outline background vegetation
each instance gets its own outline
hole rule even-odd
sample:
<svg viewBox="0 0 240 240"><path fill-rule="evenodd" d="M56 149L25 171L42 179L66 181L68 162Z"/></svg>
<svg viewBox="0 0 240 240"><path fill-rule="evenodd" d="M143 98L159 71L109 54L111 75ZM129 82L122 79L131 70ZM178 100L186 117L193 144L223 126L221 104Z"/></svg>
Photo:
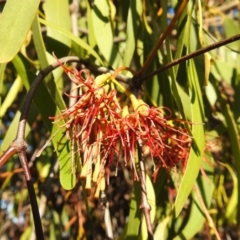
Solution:
<svg viewBox="0 0 240 240"><path fill-rule="evenodd" d="M240 93L240 41L227 45L191 59L146 79L140 93L142 99L152 106L164 106L170 109L175 118L182 118L193 123L190 130L195 143L191 149L186 166L177 166L171 170L163 168L159 171L156 181L152 181L153 167L150 160L146 159L145 165L147 170L146 184L148 201L151 206L150 213L155 239L239 239L238 227L240 222L240 183L240 146L239 141ZM137 72L143 70L144 63L161 36L166 30L183 1L153 1L116 0L88 1L46 0L41 2L29 0L22 1L9 0L0 2L0 99L0 153L4 152L16 136L21 109L27 92L39 71L56 61L53 54L58 58L66 56L77 56L84 61L71 67L90 68L95 77L102 73L99 66L114 70L122 66L130 67ZM65 171L71 164L69 156L64 158L64 150L55 152L53 147L58 144L59 138L53 138L53 142L45 148L40 157L36 158L37 153L57 128L48 117L58 115L64 109L72 104L63 93L69 92L72 86L63 69L59 68L45 78L45 82L39 88L29 112L26 131L27 154L37 196L44 233L47 239L148 239L146 225L140 209L140 183L133 180L132 171L120 161L117 177L113 171L109 184L98 200L84 190L84 180ZM239 33L239 1L190 1L180 13L175 23L142 76L144 76L176 59L211 44ZM1 239L34 239L33 224L27 189L18 156L13 156L0 168L0 233ZM129 72L121 72L126 77L133 77ZM105 221L110 213L111 224Z"/></svg>

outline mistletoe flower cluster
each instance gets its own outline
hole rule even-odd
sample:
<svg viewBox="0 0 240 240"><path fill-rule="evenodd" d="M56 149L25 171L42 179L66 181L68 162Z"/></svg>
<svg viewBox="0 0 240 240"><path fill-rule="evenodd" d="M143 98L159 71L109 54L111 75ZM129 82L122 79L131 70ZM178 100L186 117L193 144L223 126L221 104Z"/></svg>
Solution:
<svg viewBox="0 0 240 240"><path fill-rule="evenodd" d="M86 179L86 188L90 190L92 181L96 183L104 188L105 176L109 176L109 169L113 162L117 167L121 156L124 160L124 164L132 167L135 181L139 179L135 164L138 146L141 148L142 156L149 157L153 160L155 167L155 178L159 168L164 167L169 169L180 163L184 165L187 159L191 145L191 139L186 130L180 122L176 125L171 121L170 116L166 117L166 112L171 112L163 107L158 108L150 107L141 100L136 98L132 93L126 90L124 99L113 87L112 77L110 73L101 75L94 79L88 70L77 71L76 69L69 69L63 66L70 79L75 83L79 92L78 96L67 95L67 96L77 98L76 103L55 117L50 117L56 122L62 120L66 123L60 127L65 129L66 133L66 138L71 141L72 149L72 155L77 154L81 157L81 177Z"/></svg>

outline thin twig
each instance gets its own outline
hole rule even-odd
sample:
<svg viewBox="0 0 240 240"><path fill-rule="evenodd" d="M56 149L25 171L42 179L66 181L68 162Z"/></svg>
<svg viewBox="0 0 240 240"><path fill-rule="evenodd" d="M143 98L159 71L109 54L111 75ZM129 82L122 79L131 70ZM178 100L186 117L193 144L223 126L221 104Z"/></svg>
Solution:
<svg viewBox="0 0 240 240"><path fill-rule="evenodd" d="M240 40L240 33L229 38L223 40L216 43L214 43L208 46L198 50L194 52L177 59L173 61L154 71L144 76L139 78L138 80L141 84L148 79L178 64L185 61L200 55L225 45L236 41L239 40Z"/></svg>
<svg viewBox="0 0 240 240"><path fill-rule="evenodd" d="M176 22L178 20L182 13L188 2L188 0L183 0L176 13L168 26L159 39L157 43L152 50L148 57L143 66L140 70L138 74L139 76L143 75L149 65L152 61L156 55L158 50L162 44L165 39L173 29Z"/></svg>
<svg viewBox="0 0 240 240"><path fill-rule="evenodd" d="M141 202L140 207L142 210L143 214L145 218L148 234L148 238L149 240L153 240L153 233L151 221L150 216L151 207L150 206L147 199L146 182L146 178L145 167L143 159L142 150L142 144L140 141L138 144L138 155L140 170L140 176L141 194Z"/></svg>
<svg viewBox="0 0 240 240"><path fill-rule="evenodd" d="M14 147L10 145L7 149L7 150L3 152L3 153L0 157L0 167L2 167L5 162L17 152L15 148Z"/></svg>
<svg viewBox="0 0 240 240"><path fill-rule="evenodd" d="M79 36L78 26L78 22L79 4L80 6L79 0L73 0L70 6L71 17L71 21L72 31L75 36ZM70 91L72 96L76 96L78 95L78 89L73 81L71 81L70 86ZM73 106L77 101L77 98L73 97L71 97L69 100L69 106ZM75 61L73 64L72 62L72 67L75 68L77 67L77 63Z"/></svg>

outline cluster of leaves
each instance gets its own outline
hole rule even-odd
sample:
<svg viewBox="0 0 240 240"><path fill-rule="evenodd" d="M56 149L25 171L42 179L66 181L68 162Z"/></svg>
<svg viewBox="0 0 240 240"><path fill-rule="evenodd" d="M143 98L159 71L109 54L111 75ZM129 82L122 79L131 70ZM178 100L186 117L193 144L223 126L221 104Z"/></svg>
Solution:
<svg viewBox="0 0 240 240"><path fill-rule="evenodd" d="M234 93L240 90L239 55L240 45L239 41L189 60L164 72L145 80L140 94L142 99L149 105L169 108L174 116L193 123L187 132L192 135L193 143L184 171L160 169L155 182L151 180L152 166L147 160L146 165L150 174L146 176L147 197L151 208L151 219L156 239L189 239L198 234L204 238L209 237L214 234L218 237L217 229L223 237L233 233L240 221L239 188L240 171L239 116L239 95ZM116 69L121 66L126 66L136 71L141 70L152 49L158 42L159 37L164 34L172 18L171 11L177 12L181 3L173 0L171 6L165 1L158 2L136 1L73 1L70 5L68 0L48 0L41 2L29 0L24 1L8 0L0 17L0 83L1 105L0 111L1 123L1 152L5 151L16 135L22 102L39 70L43 69L56 60L51 56L52 51L58 58L69 55L75 55L85 60L84 67L88 69L89 63ZM65 238L70 239L82 238L86 234L87 238L101 239L104 235L101 229L110 229L100 225L104 214L99 209L104 209L109 204L114 237L122 239L132 238L148 239L145 222L141 219L139 183L132 181L131 171L119 164L119 175L110 177L110 182L107 188L107 203L102 207L93 198L87 198L83 183L76 174L72 174L72 162L69 158L70 143L66 138L64 144L59 145L65 132L50 121L49 116L57 116L72 103L65 99L63 93L71 88L70 82L63 73L63 69L60 68L45 78L45 83L40 85L34 97L34 105L30 107L26 131L31 170L39 200L40 213L43 218L44 233L51 239ZM225 1L225 5L219 6L217 1L211 6L199 1L189 1L178 17L174 30L170 32L154 58L150 63L143 76L180 57L224 38L230 37L238 33L239 25L238 1ZM33 224L29 213L27 193L18 160L15 156L1 167L1 211L4 221L0 222L2 235L29 240ZM48 132L53 136L52 141L53 145L44 149L40 157L35 158L39 149L49 137ZM99 69L92 67L92 74L99 75ZM96 231L92 231L91 224L95 226ZM128 71L126 77L133 77ZM54 149L59 150L55 156Z"/></svg>

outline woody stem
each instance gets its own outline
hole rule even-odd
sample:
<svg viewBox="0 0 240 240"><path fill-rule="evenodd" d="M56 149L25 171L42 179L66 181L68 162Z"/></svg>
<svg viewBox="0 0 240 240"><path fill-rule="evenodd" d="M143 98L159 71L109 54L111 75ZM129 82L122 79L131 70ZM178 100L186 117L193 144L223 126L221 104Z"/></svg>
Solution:
<svg viewBox="0 0 240 240"><path fill-rule="evenodd" d="M141 194L141 199L140 208L142 209L144 217L146 221L147 228L148 234L148 239L153 239L153 233L150 216L151 207L150 206L147 199L146 180L146 175L144 161L143 162L142 145L140 141L137 145L138 147L138 155L140 170L140 176Z"/></svg>

